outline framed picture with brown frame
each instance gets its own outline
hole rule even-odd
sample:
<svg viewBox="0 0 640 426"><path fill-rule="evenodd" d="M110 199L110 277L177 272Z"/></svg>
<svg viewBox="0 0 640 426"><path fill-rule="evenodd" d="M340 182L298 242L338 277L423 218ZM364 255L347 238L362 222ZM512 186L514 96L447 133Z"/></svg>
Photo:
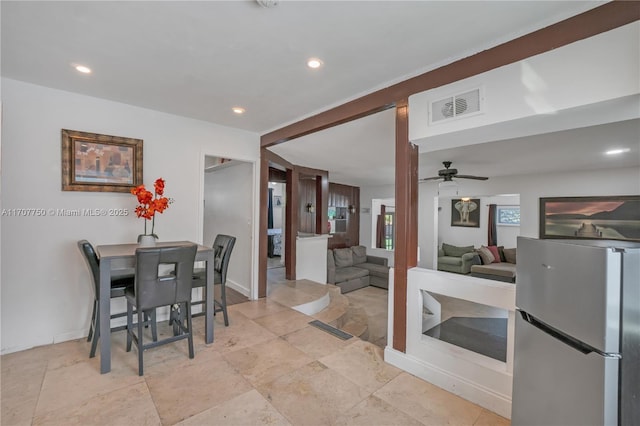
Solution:
<svg viewBox="0 0 640 426"><path fill-rule="evenodd" d="M114 192L130 192L131 188L143 184L143 140L123 137L98 134L66 129L62 129L62 191Z"/></svg>
<svg viewBox="0 0 640 426"><path fill-rule="evenodd" d="M541 239L604 239L630 241L640 241L640 195L632 196L613 196L540 198L540 226L539 235Z"/></svg>

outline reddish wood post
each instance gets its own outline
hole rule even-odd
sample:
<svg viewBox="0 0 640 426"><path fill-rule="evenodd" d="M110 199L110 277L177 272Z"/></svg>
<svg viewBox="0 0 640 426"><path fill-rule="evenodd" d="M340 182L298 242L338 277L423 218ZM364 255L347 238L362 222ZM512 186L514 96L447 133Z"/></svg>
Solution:
<svg viewBox="0 0 640 426"><path fill-rule="evenodd" d="M417 265L417 219L418 207L417 203L418 165L418 148L409 142L408 133L408 101L405 99L397 103L396 110L396 168L395 172L396 180L395 200L396 234L394 259L394 303L393 326L393 348L399 351L406 352L407 273L408 269Z"/></svg>

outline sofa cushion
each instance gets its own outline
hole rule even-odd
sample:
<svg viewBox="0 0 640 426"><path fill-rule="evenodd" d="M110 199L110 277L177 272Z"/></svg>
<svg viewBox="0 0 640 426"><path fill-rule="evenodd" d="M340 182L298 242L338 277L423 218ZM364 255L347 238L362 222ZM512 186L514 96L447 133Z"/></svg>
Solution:
<svg viewBox="0 0 640 426"><path fill-rule="evenodd" d="M388 278L389 272L389 267L382 265L370 263L362 263L357 265L358 268L362 268L368 270L370 276L375 276L384 278Z"/></svg>
<svg viewBox="0 0 640 426"><path fill-rule="evenodd" d="M335 269L336 266L335 263L334 255L333 250L329 249L327 251L327 265L328 269Z"/></svg>
<svg viewBox="0 0 640 426"><path fill-rule="evenodd" d="M505 258L506 262L513 264L516 264L516 248L511 248L509 249L504 249Z"/></svg>
<svg viewBox="0 0 640 426"><path fill-rule="evenodd" d="M506 262L506 259L504 255L504 246L499 246L497 247L501 263L502 262Z"/></svg>
<svg viewBox="0 0 640 426"><path fill-rule="evenodd" d="M483 246L479 249L478 248L478 253L480 256L484 265L488 265L494 262L495 259L492 253L487 247Z"/></svg>
<svg viewBox="0 0 640 426"><path fill-rule="evenodd" d="M353 259L353 265L358 265L367 261L366 247L362 246L355 246L351 247Z"/></svg>
<svg viewBox="0 0 640 426"><path fill-rule="evenodd" d="M514 265L507 263L494 264L489 265L474 265L470 268L472 273L477 273L489 275L494 275L502 277L514 278L516 275L516 269Z"/></svg>
<svg viewBox="0 0 640 426"><path fill-rule="evenodd" d="M337 268L341 268L353 266L353 256L351 248L341 248L339 249L334 249L334 254L335 264Z"/></svg>
<svg viewBox="0 0 640 426"><path fill-rule="evenodd" d="M441 245L445 255L446 256L461 257L463 254L474 251L474 247L472 246L468 246L460 247L451 245L444 243Z"/></svg>
<svg viewBox="0 0 640 426"><path fill-rule="evenodd" d="M369 272L367 269L356 267L350 266L352 267L345 267L336 269L335 277L337 283L338 283L358 278L365 277L369 277Z"/></svg>
<svg viewBox="0 0 640 426"><path fill-rule="evenodd" d="M444 264L458 266L462 264L462 257L444 256L438 258L438 264Z"/></svg>
<svg viewBox="0 0 640 426"><path fill-rule="evenodd" d="M494 258L493 262L491 263L501 263L500 255L497 247L495 246L487 246L486 248L490 250Z"/></svg>

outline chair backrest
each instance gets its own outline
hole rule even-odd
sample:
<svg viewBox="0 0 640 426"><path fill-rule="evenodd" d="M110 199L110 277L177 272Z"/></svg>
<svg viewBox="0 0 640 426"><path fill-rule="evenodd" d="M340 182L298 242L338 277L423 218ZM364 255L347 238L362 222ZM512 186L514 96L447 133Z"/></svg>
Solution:
<svg viewBox="0 0 640 426"><path fill-rule="evenodd" d="M162 306L185 302L191 300L191 294L193 270L197 248L195 244L184 246L176 246L140 248L136 249L136 265L135 288L136 305L140 311ZM169 273L160 275L160 265L170 265L174 270Z"/></svg>
<svg viewBox="0 0 640 426"><path fill-rule="evenodd" d="M91 243L86 240L80 240L77 244L89 269L90 270L94 286L95 293L95 297L99 299L99 261L96 253L94 248Z"/></svg>
<svg viewBox="0 0 640 426"><path fill-rule="evenodd" d="M214 254L214 270L219 273L221 277L221 283L226 283L226 279L227 271L231 254L236 241L236 237L222 234L218 234L215 239L213 244Z"/></svg>

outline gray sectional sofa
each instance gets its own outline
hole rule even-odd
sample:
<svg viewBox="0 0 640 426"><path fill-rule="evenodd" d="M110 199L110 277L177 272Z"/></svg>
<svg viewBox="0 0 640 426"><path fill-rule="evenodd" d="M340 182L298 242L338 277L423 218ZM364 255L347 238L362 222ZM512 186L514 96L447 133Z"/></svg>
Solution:
<svg viewBox="0 0 640 426"><path fill-rule="evenodd" d="M480 258L476 252L474 246L459 247L443 243L441 248L438 249L438 257L437 270L462 274L469 274L471 270L472 265L480 264L481 262Z"/></svg>
<svg viewBox="0 0 640 426"><path fill-rule="evenodd" d="M345 293L371 285L382 288L388 289L388 278L389 274L388 259L381 257L366 255L366 247L362 246L354 246L346 248L331 249L327 251L327 282L335 285L341 288L341 292Z"/></svg>
<svg viewBox="0 0 640 426"><path fill-rule="evenodd" d="M516 283L516 273L517 269L516 262L516 248L510 248L501 250L504 257L501 256L500 262L494 263L471 266L471 276L475 277L488 279L512 283Z"/></svg>

